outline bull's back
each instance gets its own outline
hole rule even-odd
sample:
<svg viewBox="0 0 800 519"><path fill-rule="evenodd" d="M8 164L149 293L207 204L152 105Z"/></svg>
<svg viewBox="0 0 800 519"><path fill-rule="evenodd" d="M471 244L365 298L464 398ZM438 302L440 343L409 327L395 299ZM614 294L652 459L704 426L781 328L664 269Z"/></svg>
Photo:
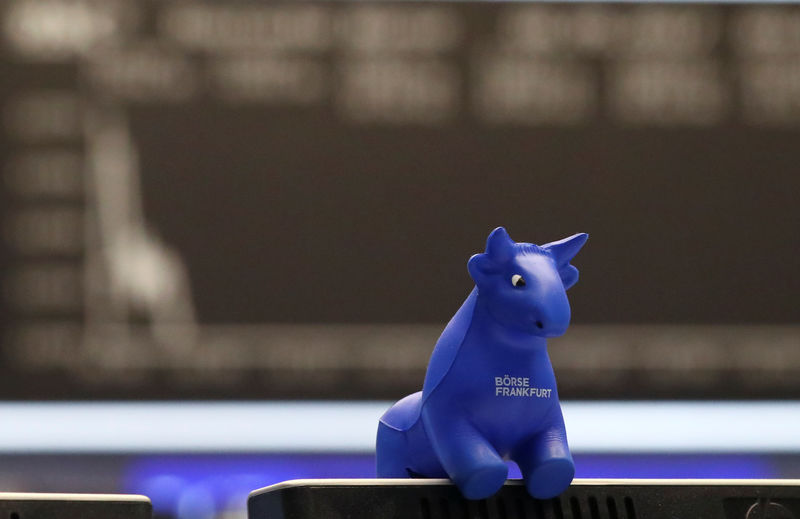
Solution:
<svg viewBox="0 0 800 519"><path fill-rule="evenodd" d="M438 339L430 359L423 386L423 402L432 393L449 373L458 357L472 322L478 293L476 288L474 288L457 312L451 319Z"/></svg>
<svg viewBox="0 0 800 519"><path fill-rule="evenodd" d="M388 410L384 414L380 419L380 422L393 429L400 431L407 431L419 422L421 408L422 392L420 391L409 395L398 401Z"/></svg>

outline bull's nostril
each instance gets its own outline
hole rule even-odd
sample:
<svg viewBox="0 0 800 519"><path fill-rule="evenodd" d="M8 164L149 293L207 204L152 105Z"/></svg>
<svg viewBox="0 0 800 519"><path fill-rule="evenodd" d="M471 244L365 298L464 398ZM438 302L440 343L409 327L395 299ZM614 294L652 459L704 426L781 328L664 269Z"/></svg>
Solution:
<svg viewBox="0 0 800 519"><path fill-rule="evenodd" d="M536 324L537 328L542 329L544 327L542 321L538 320L537 320L535 324Z"/></svg>

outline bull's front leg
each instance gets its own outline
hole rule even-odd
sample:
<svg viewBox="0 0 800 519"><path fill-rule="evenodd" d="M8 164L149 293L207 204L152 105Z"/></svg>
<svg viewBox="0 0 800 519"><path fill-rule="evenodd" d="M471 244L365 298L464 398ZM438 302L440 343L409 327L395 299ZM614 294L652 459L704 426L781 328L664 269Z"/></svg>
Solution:
<svg viewBox="0 0 800 519"><path fill-rule="evenodd" d="M547 427L531 437L515 448L512 457L519 466L529 493L534 497L540 499L547 499L557 496L568 488L574 476L575 467L569 450L563 418L560 409L556 409L555 415Z"/></svg>
<svg viewBox="0 0 800 519"><path fill-rule="evenodd" d="M504 484L508 475L508 467L492 445L486 439L465 417L456 413L452 406L434 405L430 400L423 406L422 419L433 448L448 476L459 488L464 496L469 499L485 499L496 493Z"/></svg>

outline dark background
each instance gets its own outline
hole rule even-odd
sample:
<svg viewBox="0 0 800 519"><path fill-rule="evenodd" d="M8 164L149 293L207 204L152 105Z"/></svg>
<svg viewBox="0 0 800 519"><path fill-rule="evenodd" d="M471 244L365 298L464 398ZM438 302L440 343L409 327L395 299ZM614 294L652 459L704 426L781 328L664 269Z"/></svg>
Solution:
<svg viewBox="0 0 800 519"><path fill-rule="evenodd" d="M146 171L160 172L145 177L146 211L168 241L184 251L204 322L442 322L448 320L472 286L465 268L469 255L483 250L486 234L497 225L505 225L515 240L542 244L579 232L588 232L591 240L575 261L581 272L581 281L570 294L577 323L793 323L797 317L798 196L798 130L767 131L741 127L707 130L618 129L601 124L575 129L487 129L469 122L448 129L355 129L330 122L323 112L278 121L264 113L192 108L180 113L135 113ZM169 151L190 147L193 153L177 155Z"/></svg>
<svg viewBox="0 0 800 519"><path fill-rule="evenodd" d="M0 52L0 103L3 107L0 269L3 283L0 399L123 398L393 398L418 388L438 333L472 287L465 264L495 226L505 225L515 240L543 244L581 231L592 236L575 261L582 279L570 292L574 327L551 349L563 396L572 398L795 398L800 396L800 345L798 291L800 155L800 47L792 36L800 27L798 6L606 5L448 3L360 5L347 3L189 3L64 1L62 33L37 31L24 2L10 2L0 12L6 30ZM480 110L485 60L509 58L520 67L545 63L555 79L579 77L593 102L575 118L561 117L581 100L577 99L550 113L533 100L516 108L524 116L495 119ZM125 228L104 235L96 188L100 176L113 174L92 162L115 130L123 133L131 155L114 163L134 172L125 193L142 214L128 222L162 258L149 264L125 238L116 254L141 270L113 272L110 250ZM419 66L450 70L452 105L437 116L397 110L392 102L370 113L348 89L348 71L365 63L401 64L412 72L379 72L363 97L386 93L406 102L431 84L402 82ZM292 84L282 67L244 99L227 96L214 67L251 58L309 68L319 74L316 98L292 97L306 82ZM281 27L296 9L319 9L320 24L365 23L378 12L372 43L353 51L346 32L331 30L323 45L287 44ZM40 170L73 178L74 190L16 188L21 163L55 151L77 157L80 168L48 166ZM517 49L504 24L516 17L555 17L552 47ZM416 48L415 15L432 9L460 27L455 41L432 49ZM635 115L613 91L629 66L645 66L643 102L664 96L660 105ZM170 16L187 5L211 10L214 30L196 42L170 29ZM85 41L68 30L71 12L78 20L109 19L113 29ZM578 41L569 27L598 13L606 43ZM187 278L181 297L193 310L176 314L168 288L183 270ZM130 281L152 297L146 301L113 293L120 281ZM73 211L79 223L71 229L54 209ZM718 106L712 116L693 118L692 107ZM38 226L21 228L20 215L40 215ZM712 70L676 81L675 70ZM683 44L699 34L712 36L695 48ZM558 88L542 91L558 103ZM663 43L642 51L642 41ZM720 94L708 97L704 81ZM757 21L762 32L746 32Z"/></svg>

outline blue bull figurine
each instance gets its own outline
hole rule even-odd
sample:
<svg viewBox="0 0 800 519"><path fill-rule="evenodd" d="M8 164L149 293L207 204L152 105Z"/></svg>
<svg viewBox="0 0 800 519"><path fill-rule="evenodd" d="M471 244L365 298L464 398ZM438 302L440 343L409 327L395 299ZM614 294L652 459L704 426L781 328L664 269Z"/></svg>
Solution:
<svg viewBox="0 0 800 519"><path fill-rule="evenodd" d="M546 338L564 334L570 322L570 307L565 291L578 281L578 270L569 263L588 238L588 234L579 234L541 246L513 241L504 228L499 227L488 236L486 252L472 256L468 263L468 270L476 285L440 336L431 357L422 390L397 402L380 419L377 436L377 477L392 478L425 477L434 478L449 477L468 499L484 499L496 493L507 479L508 468L504 460L511 459L518 464L530 495L541 499L554 497L566 489L574 477L574 465L569 449L552 366L546 349Z"/></svg>

